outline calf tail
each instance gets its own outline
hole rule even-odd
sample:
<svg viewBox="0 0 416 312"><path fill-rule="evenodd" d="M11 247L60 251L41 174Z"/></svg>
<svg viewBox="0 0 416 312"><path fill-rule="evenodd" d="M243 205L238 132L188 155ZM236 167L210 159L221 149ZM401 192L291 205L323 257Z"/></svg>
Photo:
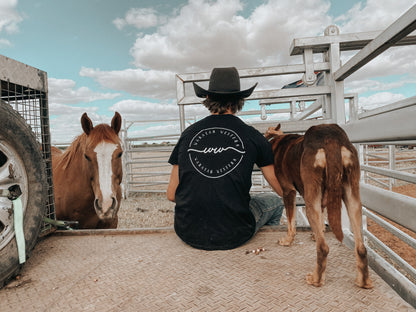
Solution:
<svg viewBox="0 0 416 312"><path fill-rule="evenodd" d="M326 159L326 170L325 191L327 194L327 209L329 225L338 240L342 242L343 238L343 234L341 222L341 211L342 189L342 182L343 168L341 152L341 147L336 140L327 140L324 148Z"/></svg>

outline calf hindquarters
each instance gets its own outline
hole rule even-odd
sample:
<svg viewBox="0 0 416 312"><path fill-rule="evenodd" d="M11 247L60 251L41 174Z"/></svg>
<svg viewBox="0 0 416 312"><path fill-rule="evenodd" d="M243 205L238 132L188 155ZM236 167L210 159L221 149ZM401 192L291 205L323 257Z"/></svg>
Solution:
<svg viewBox="0 0 416 312"><path fill-rule="evenodd" d="M372 284L369 278L366 249L363 243L361 232L361 203L359 195L359 176L360 172L357 153L355 149L349 141L344 133L338 137L320 138L321 145L311 144L305 134L305 149L302 157L301 168L301 175L304 186L304 196L308 220L316 238L317 262L315 271L307 276L307 282L318 287L324 284L324 274L326 266L326 261L329 250L324 238L321 220L322 208L326 206L328 214L328 220L332 230L338 240L342 242L343 236L341 221L341 199L343 199L346 205L354 234L357 265L358 270L356 284L364 288L371 288Z"/></svg>

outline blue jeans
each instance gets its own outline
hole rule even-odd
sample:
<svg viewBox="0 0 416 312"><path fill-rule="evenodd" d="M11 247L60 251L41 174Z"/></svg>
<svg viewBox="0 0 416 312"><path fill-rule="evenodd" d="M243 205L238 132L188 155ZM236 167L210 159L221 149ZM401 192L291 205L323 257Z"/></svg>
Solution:
<svg viewBox="0 0 416 312"><path fill-rule="evenodd" d="M255 231L257 232L262 226L267 225L279 225L280 221L284 208L284 204L282 199L276 194L272 192L264 193L253 194L249 203L249 207L255 218L256 222L256 227Z"/></svg>

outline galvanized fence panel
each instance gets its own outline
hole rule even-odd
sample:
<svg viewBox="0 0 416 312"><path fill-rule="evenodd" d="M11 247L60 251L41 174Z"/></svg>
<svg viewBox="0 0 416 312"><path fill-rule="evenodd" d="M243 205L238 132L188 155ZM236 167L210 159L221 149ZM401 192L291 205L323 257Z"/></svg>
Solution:
<svg viewBox="0 0 416 312"><path fill-rule="evenodd" d="M143 131L143 129L147 129L156 123L159 125L179 125L177 119L169 119L165 120L139 120L133 121L125 120L123 124L122 138L124 145L123 167L124 165L123 191L126 198L135 193L161 193L166 192L170 174L170 167L168 160L171 152L179 137L180 133L168 133L151 136L140 135Z"/></svg>
<svg viewBox="0 0 416 312"><path fill-rule="evenodd" d="M409 171L404 173L397 170L395 156L396 146L413 144L416 140L416 97L408 99L367 112L358 116L344 127L350 138L354 143L367 145L369 144L388 145L388 168L378 169L365 163L362 168L368 178L367 172L377 173L388 178L388 184L382 184L379 180L371 179L383 187L378 187L367 184L361 184L361 197L364 208L364 221L368 218L381 225L408 244L410 249L415 247L415 240L405 235L389 222L381 222L379 217L370 211L375 212L415 232L416 228L416 198L403 195L390 191L394 179L400 179L410 183L414 183L416 175ZM368 250L370 264L404 299L416 307L416 270L379 239L368 231L364 222L364 235L371 246ZM334 73L334 80L341 81L351 75L374 58L416 29L416 4L406 12L390 26L370 41L353 57ZM353 245L353 237L352 232L345 228L347 244ZM368 147L360 147L361 160L368 159L368 154L363 153ZM408 42L414 44L414 38Z"/></svg>

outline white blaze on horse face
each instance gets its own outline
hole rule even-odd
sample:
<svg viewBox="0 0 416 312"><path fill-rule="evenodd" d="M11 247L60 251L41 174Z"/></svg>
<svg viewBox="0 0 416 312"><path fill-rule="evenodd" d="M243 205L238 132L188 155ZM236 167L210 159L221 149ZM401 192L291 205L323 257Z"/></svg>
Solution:
<svg viewBox="0 0 416 312"><path fill-rule="evenodd" d="M96 152L97 158L99 178L99 183L101 191L102 197L102 208L104 215L108 210L112 205L113 201L112 182L112 155L118 145L111 143L107 142L103 142L98 144L94 150Z"/></svg>

